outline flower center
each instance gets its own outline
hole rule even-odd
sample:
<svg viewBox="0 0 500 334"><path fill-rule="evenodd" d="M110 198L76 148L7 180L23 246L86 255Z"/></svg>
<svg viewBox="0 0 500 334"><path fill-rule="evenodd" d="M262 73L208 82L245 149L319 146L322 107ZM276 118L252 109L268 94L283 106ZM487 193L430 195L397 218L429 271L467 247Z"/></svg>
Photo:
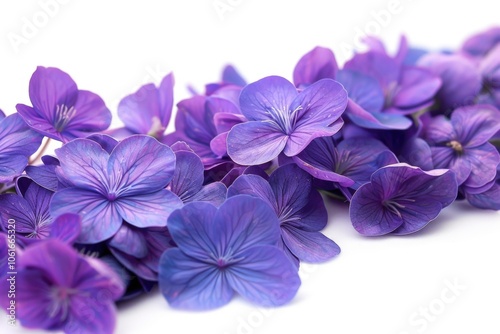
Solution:
<svg viewBox="0 0 500 334"><path fill-rule="evenodd" d="M65 320L68 317L70 306L72 296L78 294L78 290L66 287L58 286L53 287L51 295L52 299L52 303L49 309L49 315L51 318L59 316L61 320Z"/></svg>
<svg viewBox="0 0 500 334"><path fill-rule="evenodd" d="M283 133L290 135L292 132L294 127L297 120L298 111L302 110L302 106L298 106L297 108L292 111L288 110L288 108L279 109L272 107L267 108L267 112L270 116L279 126Z"/></svg>
<svg viewBox="0 0 500 334"><path fill-rule="evenodd" d="M458 141L454 140L452 140L446 144L447 146L452 148L453 150L459 154L462 154L463 152L463 146Z"/></svg>
<svg viewBox="0 0 500 334"><path fill-rule="evenodd" d="M62 132L67 125L75 115L76 114L76 110L73 106L71 107L65 106L67 105L61 104L63 105L57 105L56 108L56 112L54 125L55 129L59 132Z"/></svg>

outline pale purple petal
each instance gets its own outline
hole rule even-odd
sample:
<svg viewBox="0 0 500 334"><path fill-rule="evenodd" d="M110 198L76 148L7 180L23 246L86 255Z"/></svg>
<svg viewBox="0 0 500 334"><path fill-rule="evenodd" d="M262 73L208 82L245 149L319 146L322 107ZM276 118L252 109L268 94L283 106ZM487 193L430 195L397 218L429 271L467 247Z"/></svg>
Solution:
<svg viewBox="0 0 500 334"><path fill-rule="evenodd" d="M288 136L282 132L278 124L272 121L252 121L236 125L231 130L228 135L227 141L228 145L227 150L228 155L237 163L243 165L256 165L268 162L275 158L280 154L287 144Z"/></svg>
<svg viewBox="0 0 500 334"><path fill-rule="evenodd" d="M212 204L217 207L218 207L225 201L227 192L227 187L221 182L213 182L202 187L199 191L189 198L188 197L188 202L201 201L208 202Z"/></svg>
<svg viewBox="0 0 500 334"><path fill-rule="evenodd" d="M244 298L253 303L264 306L279 306L287 303L295 296L301 283L295 267L282 251L275 247L271 246L260 246L249 248L240 253L242 260L228 268L228 273L227 277L229 285Z"/></svg>
<svg viewBox="0 0 500 334"><path fill-rule="evenodd" d="M142 234L138 232L136 228L127 224L122 224L120 228L113 236L108 243L109 247L120 251L138 258L146 257L148 251L145 238Z"/></svg>
<svg viewBox="0 0 500 334"><path fill-rule="evenodd" d="M169 184L169 189L175 194L184 202L198 192L201 188L203 184L204 178L203 171L204 173L204 167L199 157L193 153L185 151L175 152L176 160L176 164L173 176L171 181Z"/></svg>
<svg viewBox="0 0 500 334"><path fill-rule="evenodd" d="M109 191L118 191L122 196L132 196L149 192L154 192L165 188L172 178L175 166L175 155L169 147L160 143L155 139L151 137L142 135L136 135L125 139L117 145L109 157L107 168L108 175L110 175L110 184L116 188Z"/></svg>
<svg viewBox="0 0 500 334"><path fill-rule="evenodd" d="M122 218L118 212L116 204L107 200L100 194L93 191L79 188L67 188L58 191L53 195L50 206L50 214L55 217L65 213L71 213L80 214L82 218L82 230L77 242L82 243L96 243L108 239L116 233L122 224Z"/></svg>
<svg viewBox="0 0 500 334"><path fill-rule="evenodd" d="M468 187L476 188L492 181L495 177L497 172L496 168L500 163L500 154L496 148L490 143L486 143L480 146L472 148L468 148L465 154L471 166L471 170L470 174L463 184Z"/></svg>
<svg viewBox="0 0 500 334"><path fill-rule="evenodd" d="M325 78L335 79L336 73L338 70L338 66L333 52L329 49L322 47L315 47L300 59L294 69L293 76L293 81L296 87L308 85Z"/></svg>
<svg viewBox="0 0 500 334"><path fill-rule="evenodd" d="M81 218L79 215L71 213L67 213L56 217L50 225L50 237L58 239L66 243L71 244L75 242L81 232Z"/></svg>
<svg viewBox="0 0 500 334"><path fill-rule="evenodd" d="M298 93L294 85L284 78L276 76L270 76L248 85L241 91L240 102L241 113L250 121L256 121L273 120L272 114L279 113L287 114L290 106L292 102ZM276 111L272 113L268 112L271 109Z"/></svg>
<svg viewBox="0 0 500 334"><path fill-rule="evenodd" d="M182 206L182 201L174 194L167 190L162 190L148 194L129 195L124 197L121 197L114 202L115 207L120 216L127 222L134 226L142 228L149 227L161 227L166 226L168 216L175 210Z"/></svg>
<svg viewBox="0 0 500 334"><path fill-rule="evenodd" d="M306 231L294 228L288 228L285 226L282 233L282 237L287 248L298 258L302 261L310 263L318 263L326 261L334 257L340 253L340 247L334 242L319 232L314 232Z"/></svg>
<svg viewBox="0 0 500 334"><path fill-rule="evenodd" d="M234 292L228 282L227 275L225 275L215 266L185 255L180 249L170 249L165 252L160 259L159 272L159 283L161 292L171 306L182 309L195 310L205 310L219 307L226 304L232 299Z"/></svg>

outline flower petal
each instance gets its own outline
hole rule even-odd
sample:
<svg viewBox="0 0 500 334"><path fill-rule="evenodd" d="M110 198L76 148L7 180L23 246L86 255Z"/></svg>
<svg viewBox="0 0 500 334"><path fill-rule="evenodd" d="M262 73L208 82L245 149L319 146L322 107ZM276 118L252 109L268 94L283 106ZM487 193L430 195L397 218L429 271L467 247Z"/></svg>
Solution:
<svg viewBox="0 0 500 334"><path fill-rule="evenodd" d="M135 135L121 141L115 148L109 157L107 169L112 189L122 196L132 196L160 190L166 187L173 177L175 166L175 156L171 149L150 136L142 135Z"/></svg>
<svg viewBox="0 0 500 334"><path fill-rule="evenodd" d="M159 92L154 84L150 83L142 86L134 93L123 98L119 103L117 111L119 117L128 129L132 130L133 133L138 134L148 134L152 130L153 120L155 117L161 124L160 113L160 101Z"/></svg>
<svg viewBox="0 0 500 334"><path fill-rule="evenodd" d="M91 190L99 191L105 193L108 182L107 171L107 162L109 155L98 143L88 139L76 139L55 150L56 155L60 161L60 167L63 173L58 173L59 178L66 180L79 187Z"/></svg>
<svg viewBox="0 0 500 334"><path fill-rule="evenodd" d="M114 203L117 211L124 220L130 224L140 228L151 227L161 227L166 226L169 215L175 210L182 206L182 201L174 194L167 190L161 190L154 193L146 194L140 194L118 198Z"/></svg>
<svg viewBox="0 0 500 334"><path fill-rule="evenodd" d="M239 254L242 260L228 268L228 273L227 278L230 286L244 298L253 303L264 306L279 306L287 303L295 296L301 283L295 266L285 255L282 251L275 247L262 245L249 248Z"/></svg>
<svg viewBox="0 0 500 334"><path fill-rule="evenodd" d="M302 261L310 263L318 263L326 261L334 257L340 253L340 247L334 242L319 232L311 232L285 226L282 230L282 237L286 246L287 246L294 255Z"/></svg>
<svg viewBox="0 0 500 334"><path fill-rule="evenodd" d="M231 185L228 189L228 193L227 194L228 198L231 197L244 194L260 198L270 205L276 212L279 212L278 209L275 195L269 183L265 179L260 176L256 175L247 175L243 174L236 178L236 179Z"/></svg>
<svg viewBox="0 0 500 334"><path fill-rule="evenodd" d="M227 139L227 152L231 159L237 163L243 165L256 165L268 162L277 157L282 151L287 144L288 136L283 133L277 124L271 121L266 122L262 121L252 121L235 125L229 132Z"/></svg>
<svg viewBox="0 0 500 334"><path fill-rule="evenodd" d="M476 188L484 185L494 180L497 173L496 168L500 163L500 154L496 148L490 143L486 143L474 148L466 149L466 159L470 162L471 168L470 174L463 184L468 187Z"/></svg>
<svg viewBox="0 0 500 334"><path fill-rule="evenodd" d="M59 216L54 219L50 226L50 238L55 238L60 240L66 243L71 244L76 240L81 232L81 218L79 215L71 213L67 213Z"/></svg>
<svg viewBox="0 0 500 334"><path fill-rule="evenodd" d="M296 87L308 85L325 78L335 79L336 74L338 67L334 54L331 50L323 47L315 47L301 58L295 66L293 74L293 81Z"/></svg>
<svg viewBox="0 0 500 334"><path fill-rule="evenodd" d="M114 235L120 227L122 222L122 218L118 212L116 204L107 200L100 194L93 191L79 188L67 188L58 191L53 195L50 206L50 213L54 218L65 213L69 213L80 214L82 218L82 230L77 242L82 243L97 243L107 239Z"/></svg>
<svg viewBox="0 0 500 334"><path fill-rule="evenodd" d="M173 176L169 186L170 190L178 196L183 201L191 197L199 191L203 185L204 177L203 173L204 169L203 165L200 159L196 154L186 151L180 151L175 153L176 159L176 164Z"/></svg>
<svg viewBox="0 0 500 334"><path fill-rule="evenodd" d="M497 131L500 131L500 112L495 107L488 105L476 105L459 108L454 111L451 117L451 122L457 134L457 138L463 146L472 147L479 146L485 143L493 137Z"/></svg>
<svg viewBox="0 0 500 334"><path fill-rule="evenodd" d="M270 114L269 110L274 110L279 113L288 113L289 107L294 99L297 95L297 91L293 84L281 77L275 76L269 76L258 81L247 85L241 92L240 97L240 103L241 113L250 121L259 121L274 120L272 113Z"/></svg>
<svg viewBox="0 0 500 334"><path fill-rule="evenodd" d="M225 201L227 193L227 189L225 185L221 182L213 182L204 186L195 194L188 200L192 202L195 201L203 201L208 202L212 204L217 207L218 207Z"/></svg>
<svg viewBox="0 0 500 334"><path fill-rule="evenodd" d="M271 206L261 199L245 195L238 195L227 199L219 208L215 216L212 229L214 235L213 239L217 250L215 254L224 255L231 253L235 254L256 245L276 245L280 235L279 220Z"/></svg>
<svg viewBox="0 0 500 334"><path fill-rule="evenodd" d="M179 249L174 248L166 251L162 256L160 260L159 271L159 283L161 292L171 306L176 308L194 310L204 310L211 309L225 305L232 299L234 292L227 280L226 276L215 266L197 260L186 255Z"/></svg>

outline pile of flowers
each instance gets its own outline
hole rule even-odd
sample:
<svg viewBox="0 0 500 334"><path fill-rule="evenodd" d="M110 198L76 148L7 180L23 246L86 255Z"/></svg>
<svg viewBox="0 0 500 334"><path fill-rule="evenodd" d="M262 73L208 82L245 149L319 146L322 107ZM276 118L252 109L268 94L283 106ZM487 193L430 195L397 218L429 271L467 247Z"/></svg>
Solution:
<svg viewBox="0 0 500 334"><path fill-rule="evenodd" d="M458 51L434 52L410 48L403 37L396 55L389 54L379 39L367 38L368 51L356 54L340 69L331 50L318 46L300 58L293 72L293 81L273 75L248 84L231 65L225 68L220 82L208 84L205 90L177 103L174 133L166 133L174 105L172 73L164 77L159 86L148 84L122 99L116 112L125 127L109 130L112 114L97 94L79 88L70 76L57 68L37 67L29 83L31 105L17 104L15 114L0 113L0 305L11 317L26 327L73 332L112 333L115 326L116 302L148 292L157 284L171 307L194 310L212 309L227 304L236 293L253 304L276 307L292 300L300 285L299 262L320 263L339 255L340 247L321 232L328 220L324 196L332 196L348 204L352 227L363 236L404 235L421 230L456 200L464 200L479 209L500 210L500 45L500 28L493 28L469 38ZM49 141L61 142L54 155L43 155Z"/></svg>

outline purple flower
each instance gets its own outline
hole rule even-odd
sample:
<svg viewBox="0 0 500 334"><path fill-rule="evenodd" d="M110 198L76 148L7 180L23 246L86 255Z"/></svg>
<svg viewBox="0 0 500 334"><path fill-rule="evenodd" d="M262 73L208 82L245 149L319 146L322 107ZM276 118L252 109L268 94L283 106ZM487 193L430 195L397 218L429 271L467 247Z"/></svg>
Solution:
<svg viewBox="0 0 500 334"><path fill-rule="evenodd" d="M199 202L188 203L182 208L173 212L168 221L168 226L174 240L179 248L168 249L161 257L159 276L160 289L171 306L178 308L199 310L215 308L227 304L236 292L250 302L265 306L275 306L287 303L294 297L301 283L295 267L282 251L276 247L279 237L279 222L272 208L260 199L244 195L229 198L219 209L209 203Z"/></svg>
<svg viewBox="0 0 500 334"><path fill-rule="evenodd" d="M169 74L163 78L158 89L153 83L144 85L136 92L125 97L120 102L118 108L118 116L124 123L125 127L110 131L110 134L119 138L125 138L134 134L147 134L161 140L170 120L173 104L173 93L174 79L173 74Z"/></svg>
<svg viewBox="0 0 500 334"><path fill-rule="evenodd" d="M297 155L315 138L323 136L331 136L338 132L343 124L341 116L347 104L347 94L344 88L337 82L331 79L323 79L309 86L299 93L292 83L281 77L271 76L248 85L242 90L240 97L240 104L241 112L249 121L234 126L229 132L227 139L228 154L237 163L243 165L255 165L269 162L275 158L282 152L289 157Z"/></svg>
<svg viewBox="0 0 500 334"><path fill-rule="evenodd" d="M418 60L418 65L426 67L434 74L440 77L442 81L442 85L436 95L439 111L445 113L459 107L473 103L481 89L481 76L477 66L474 62L462 55L458 54L445 54L429 53Z"/></svg>
<svg viewBox="0 0 500 334"><path fill-rule="evenodd" d="M340 250L337 244L319 232L326 226L328 219L326 208L319 192L312 187L312 177L307 173L294 164L288 164L280 167L271 174L268 181L257 175L243 175L237 178L233 184L228 188L228 197L245 194L257 197L268 203L274 210L280 221L281 235L281 246L287 256L298 266L300 261L316 263L325 261L339 254Z"/></svg>
<svg viewBox="0 0 500 334"><path fill-rule="evenodd" d="M163 142L171 145L178 141L185 141L189 146L201 159L205 168L208 169L223 163L231 162L227 156L225 138L232 124L242 122L243 117L240 113L238 107L228 100L222 98L199 96L193 97L179 102L175 122L175 132L165 137Z"/></svg>
<svg viewBox="0 0 500 334"><path fill-rule="evenodd" d="M426 108L432 105L434 101L434 97L441 85L441 81L439 77L427 69L415 66L407 66L402 63L403 56L406 52L406 43L404 39L397 57L391 57L383 50L378 49L355 55L352 59L345 64L344 69L360 73L375 78L378 82L382 90L384 98L383 112L389 120L391 114L407 115ZM402 117L393 121L392 127L390 122L385 128L394 128L402 129L404 124ZM384 124L382 117L380 120ZM376 128L384 128L380 126Z"/></svg>
<svg viewBox="0 0 500 334"><path fill-rule="evenodd" d="M16 107L18 112L32 129L46 136L63 142L67 142L75 138L84 137L92 133L107 129L111 121L111 114L100 97L92 92L78 89L76 84L68 74L56 68L37 67L29 83L29 93L33 108L20 103Z"/></svg>
<svg viewBox="0 0 500 334"><path fill-rule="evenodd" d="M495 179L491 182L482 187L476 188L472 188L464 186L462 187L461 191L470 204L477 208L495 210L500 210L500 163L497 167L497 171Z"/></svg>
<svg viewBox="0 0 500 334"><path fill-rule="evenodd" d="M26 328L53 330L60 330L66 333L110 333L114 332L116 311L114 303L123 293L124 287L118 277L109 267L99 260L83 257L68 245L58 240L48 240L33 244L18 254L16 282L16 316ZM2 295L0 299L4 308L8 302L5 282L2 281Z"/></svg>
<svg viewBox="0 0 500 334"><path fill-rule="evenodd" d="M69 183L70 187L59 190L53 195L50 206L50 211L53 216L68 212L82 214L82 233L78 239L79 243L96 243L112 237L119 229L123 220L137 227L161 227L166 225L168 215L182 204L178 197L165 188L172 178L175 166L175 156L169 147L146 135L135 135L125 139L114 147L110 154L95 141L87 139L76 139L55 150L61 164L56 170L60 180Z"/></svg>
<svg viewBox="0 0 500 334"><path fill-rule="evenodd" d="M484 103L491 104L498 108L500 107L500 44L495 47L481 60L479 68L482 76L482 87L480 95L478 98L478 103Z"/></svg>
<svg viewBox="0 0 500 334"><path fill-rule="evenodd" d="M435 168L448 168L455 172L458 184L474 188L480 187L492 181L496 175L496 169L500 161L500 155L494 146L487 141L500 129L500 112L494 107L487 105L475 105L456 109L452 114L450 120L441 115L424 122L425 126L422 136L431 146L432 158Z"/></svg>
<svg viewBox="0 0 500 334"><path fill-rule="evenodd" d="M28 159L32 154L36 152L40 145L43 137L28 127L21 117L17 113L0 119L0 183L8 183L21 174L28 163Z"/></svg>
<svg viewBox="0 0 500 334"><path fill-rule="evenodd" d="M363 184L369 182L372 173L384 166L399 162L394 154L383 144L379 141L375 139L367 137L361 137L344 139L337 144L333 137L316 138L307 148L298 155L293 157L293 161L300 167L316 178L327 181L333 182L344 188L358 189Z"/></svg>
<svg viewBox="0 0 500 334"><path fill-rule="evenodd" d="M233 65L228 65L224 67L222 74L222 78L221 82L208 84L205 87L205 95L208 96L215 94L222 88L226 88L230 86L239 87L243 87L247 84L245 80L236 69Z"/></svg>
<svg viewBox="0 0 500 334"><path fill-rule="evenodd" d="M372 174L371 182L360 187L352 197L350 205L350 218L355 229L361 234L369 236L383 235L388 233L402 235L413 233L421 229L437 217L442 209L452 203L457 195L457 185L454 173L448 170L435 170L424 172L420 168L401 163L384 167Z"/></svg>
<svg viewBox="0 0 500 334"><path fill-rule="evenodd" d="M473 57L481 57L485 55L496 45L500 42L500 27L493 27L474 35L468 38L464 43L462 47L461 51L466 54Z"/></svg>

